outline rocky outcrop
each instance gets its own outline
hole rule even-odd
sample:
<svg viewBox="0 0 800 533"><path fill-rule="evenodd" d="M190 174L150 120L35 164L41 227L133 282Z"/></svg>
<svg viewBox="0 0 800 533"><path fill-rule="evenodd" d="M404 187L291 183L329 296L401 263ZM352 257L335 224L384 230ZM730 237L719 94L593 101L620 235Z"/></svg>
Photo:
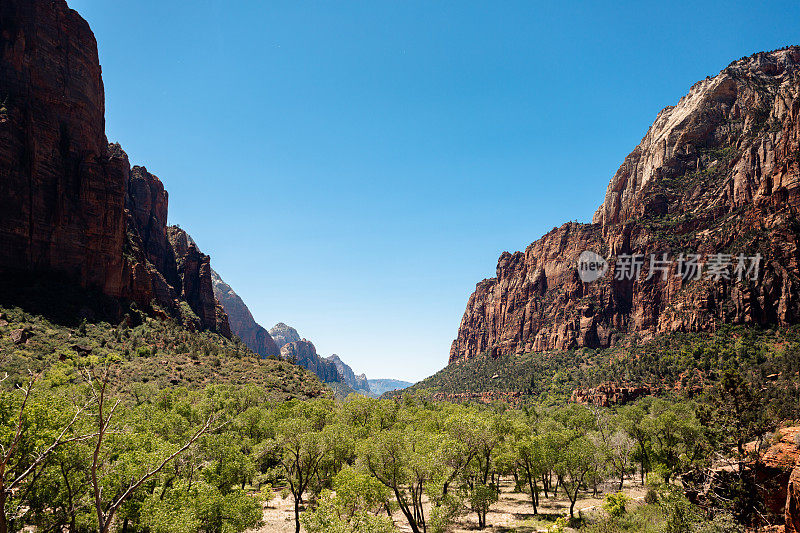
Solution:
<svg viewBox="0 0 800 533"><path fill-rule="evenodd" d="M212 282L214 295L221 305L228 317L231 331L236 335L254 352L262 356L280 355L280 350L270 335L268 331L255 321L249 309L244 302L222 278L212 269Z"/></svg>
<svg viewBox="0 0 800 533"><path fill-rule="evenodd" d="M569 223L553 230L521 252L501 254L494 277L478 283L469 301L450 354L450 362L486 354L492 355L569 349L579 347L601 348L611 346L629 332L649 336L673 332L713 330L723 323L788 325L800 318L799 226L796 222L800 193L800 48L792 47L737 60L715 77L697 83L679 103L662 111L638 147L627 157L611 181L604 201L591 224ZM717 254L725 254L727 277L684 276L689 271L677 265L681 253L697 253L705 266ZM582 281L577 268L579 255L589 249L610 261L606 275L591 283ZM737 255L761 256L759 272L737 279ZM627 258L640 253L643 263L641 271L615 280ZM664 272L649 268L651 254L669 259Z"/></svg>
<svg viewBox="0 0 800 533"><path fill-rule="evenodd" d="M755 466L756 482L761 491L766 510L774 516L782 517L789 512L787 499L792 490L791 481L792 472L800 458L800 427L780 428L776 433L772 443L763 454L760 461Z"/></svg>
<svg viewBox="0 0 800 533"><path fill-rule="evenodd" d="M194 313L198 316L203 327L217 332L229 338L231 334L228 318L221 306L217 301L214 295L210 262L210 257L202 253L188 234L178 226L169 226L167 235L175 256L179 281L179 296L188 303Z"/></svg>
<svg viewBox="0 0 800 533"><path fill-rule="evenodd" d="M786 533L800 533L800 463L794 469L791 474L788 486L786 503L785 508L785 521Z"/></svg>
<svg viewBox="0 0 800 533"><path fill-rule="evenodd" d="M689 499L704 507L713 507L730 500L736 494L730 490L744 478L756 488L760 508L759 519L769 524L779 524L785 520L786 524L786 531L794 531L791 520L797 520L796 498L797 492L797 462L800 455L800 427L788 427L778 429L769 442L756 441L746 444L746 457L739 459L728 457L718 457L710 469L685 473L682 477ZM784 531L782 526L775 531Z"/></svg>
<svg viewBox="0 0 800 533"><path fill-rule="evenodd" d="M350 387L360 393L368 395L370 394L370 387L367 378L365 374L356 375L350 366L343 362L338 355L334 354L324 359L335 365L339 373Z"/></svg>
<svg viewBox="0 0 800 533"><path fill-rule="evenodd" d="M145 257L172 287L178 287L180 282L177 270L176 258L167 234L168 200L168 194L159 178L148 172L146 168L141 166L133 166L129 174L126 198L126 208L130 214L129 226L133 227L138 235ZM116 149L122 150L117 144Z"/></svg>
<svg viewBox="0 0 800 533"><path fill-rule="evenodd" d="M198 329L209 329L227 337L231 336L227 315L214 297L211 276L210 257L201 253L189 235L178 227L167 226L168 208L168 194L159 178L140 166L128 167L127 156L119 145L110 145L109 151L125 161L125 173L127 177L126 210L126 229L124 283L122 294L147 308L154 303L189 326ZM181 305L181 300L187 302L192 313L187 313Z"/></svg>
<svg viewBox="0 0 800 533"><path fill-rule="evenodd" d="M309 370L318 376L320 380L327 383L334 382L345 383L345 379L341 376L335 364L323 358L317 354L316 349L312 343L305 339L290 342L282 346L280 352L282 357Z"/></svg>
<svg viewBox="0 0 800 533"><path fill-rule="evenodd" d="M652 395L658 391L649 385L621 385L613 383L604 383L596 387L587 389L576 389L572 394L571 401L576 403L606 407L623 405L626 403L634 401L642 397Z"/></svg>
<svg viewBox="0 0 800 533"><path fill-rule="evenodd" d="M0 257L0 271L59 272L86 286L95 287L112 296L120 296L123 288L123 246L125 234L124 202L125 192L124 162L109 153L105 134L103 86L95 39L87 23L62 0L4 0L0 6Z"/></svg>
<svg viewBox="0 0 800 533"><path fill-rule="evenodd" d="M293 328L281 322L277 324L269 330L269 333L280 350L285 345L292 342L298 341L301 339L297 331Z"/></svg>

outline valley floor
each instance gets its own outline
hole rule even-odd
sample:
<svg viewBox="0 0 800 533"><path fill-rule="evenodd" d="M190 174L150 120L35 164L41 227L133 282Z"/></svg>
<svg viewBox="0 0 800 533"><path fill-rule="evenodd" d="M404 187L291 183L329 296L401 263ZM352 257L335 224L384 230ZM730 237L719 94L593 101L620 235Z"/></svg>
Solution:
<svg viewBox="0 0 800 533"><path fill-rule="evenodd" d="M553 525L556 519L569 514L569 501L561 491L556 498L541 497L539 515L533 516L529 495L524 493L513 492L514 485L512 480L506 479L501 484L500 500L490 508L487 518L488 527L482 531L489 533L522 533L545 532ZM291 496L284 499L277 495L264 510L262 527L248 531L248 533L294 533L293 501ZM606 494L617 492L617 482L602 483L596 498L583 494L575 504L575 513L577 517L579 511L585 516L602 512L603 499ZM462 516L448 529L448 533L462 533L478 531L478 526L476 514L471 512ZM646 490L641 484L631 479L626 479L623 490L633 501L633 505L643 500ZM399 532L408 533L412 531L398 510L393 517ZM430 512L429 506L425 511Z"/></svg>

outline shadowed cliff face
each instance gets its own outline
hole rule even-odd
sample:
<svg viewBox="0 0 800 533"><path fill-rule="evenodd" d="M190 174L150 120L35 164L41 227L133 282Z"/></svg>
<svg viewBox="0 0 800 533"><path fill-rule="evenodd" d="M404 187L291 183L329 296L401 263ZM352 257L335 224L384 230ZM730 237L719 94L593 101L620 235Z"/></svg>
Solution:
<svg viewBox="0 0 800 533"><path fill-rule="evenodd" d="M698 82L677 105L663 110L640 143L612 178L604 201L591 224L570 223L557 228L529 246L524 252L504 253L498 261L496 277L480 282L471 296L450 353L450 362L484 353L518 353L578 347L608 347L628 332L651 335L680 331L712 330L722 323L753 324L786 324L796 322L800 314L798 256L798 184L800 169L800 47L759 54L734 62L717 76ZM675 259L683 252L702 254L701 262L707 262L710 254L762 254L761 269L757 280L717 279L684 280L673 261L665 280L659 273L647 280L650 253ZM577 270L578 256L589 249L610 260L609 274L592 283L582 283ZM613 279L619 255L642 254L647 260L637 279Z"/></svg>
<svg viewBox="0 0 800 533"><path fill-rule="evenodd" d="M108 145L104 130L104 93L95 39L87 23L62 0L4 0L0 6L0 214L0 272L34 274L56 273L115 298L130 299L147 309L154 300L161 308L199 328L211 329L229 337L227 318L213 296L209 258L178 234L172 243L167 230L168 195L159 179L140 166L131 168L127 156L119 145ZM179 300L186 300L196 317L184 316Z"/></svg>
<svg viewBox="0 0 800 533"><path fill-rule="evenodd" d="M791 475L787 492L787 499L785 509L785 513L786 533L800 533L800 463L794 469Z"/></svg>
<svg viewBox="0 0 800 533"><path fill-rule="evenodd" d="M233 290L216 272L212 270L212 279L214 295L222 306L229 318L231 331L242 339L245 344L256 353L263 356L280 355L280 350L266 329L256 323L249 309L244 302Z"/></svg>
<svg viewBox="0 0 800 533"><path fill-rule="evenodd" d="M3 0L0 8L0 185L0 269L65 273L83 285L96 287L113 296L121 296L123 263L125 174L123 162L108 153L104 127L104 95L95 39L86 22L62 1Z"/></svg>

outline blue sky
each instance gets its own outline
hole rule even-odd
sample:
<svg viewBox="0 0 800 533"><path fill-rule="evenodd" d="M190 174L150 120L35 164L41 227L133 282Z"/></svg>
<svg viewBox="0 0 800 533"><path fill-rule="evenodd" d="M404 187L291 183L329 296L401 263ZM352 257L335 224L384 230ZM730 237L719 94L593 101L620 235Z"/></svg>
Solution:
<svg viewBox="0 0 800 533"><path fill-rule="evenodd" d="M294 326L325 355L337 353L357 371L375 377L418 380L446 366L449 347L476 281L493 276L500 252L521 250L551 228L569 220L589 221L618 165L637 144L661 107L674 104L695 81L717 73L731 61L755 52L800 43L800 4L793 2L678 2L640 3L366 1L362 2L117 0L72 0L68 3L90 22L98 41L106 91L107 136L123 145L134 164L142 164L161 178L170 194L170 222L182 225L212 258L212 265L247 303L257 320L268 328L280 320Z"/></svg>

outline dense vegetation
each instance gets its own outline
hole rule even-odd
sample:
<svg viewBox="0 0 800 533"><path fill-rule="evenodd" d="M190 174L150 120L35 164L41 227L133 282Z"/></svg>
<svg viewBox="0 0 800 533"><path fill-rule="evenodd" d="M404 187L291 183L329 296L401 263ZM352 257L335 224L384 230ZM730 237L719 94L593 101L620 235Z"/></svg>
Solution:
<svg viewBox="0 0 800 533"><path fill-rule="evenodd" d="M394 400L375 400L352 395L345 403L326 398L282 400L270 399L258 385L212 385L196 389L125 386L126 360L111 352L102 355L77 355L53 365L14 387L6 381L0 393L0 502L3 512L0 533L34 525L42 530L183 532L198 531L240 531L259 524L263 500L277 487L293 496L297 531L303 523L307 532L394 532L393 520L403 520L413 532L442 532L457 516L471 512L484 527L487 513L498 498L501 479L513 479L515 490L527 492L534 515L543 501L558 494L568 497L574 525L582 523L574 508L578 498L595 491L601 481L635 476L652 487L646 506L629 513L623 495L607 499L608 519L584 525L595 531L636 531L643 519L652 531L695 531L694 524L716 522L720 528L706 531L734 531L764 515L743 470L740 488L702 509L693 506L674 486L677 474L710 466L715 453L743 460L748 453L743 444L755 436L764 439L777 422L760 403L766 396L741 374L730 370L702 403L648 399L613 410L567 404L557 407L531 404L515 410L502 403L485 406L432 402L410 396ZM798 413L797 397L787 408Z"/></svg>
<svg viewBox="0 0 800 533"><path fill-rule="evenodd" d="M155 319L132 309L124 320L115 326L103 321L93 322L81 319L70 325L16 308L0 308L0 369L8 374L7 385L22 385L28 381L28 373L50 368L52 373L63 374L62 381L74 378L76 361L86 357L88 361L118 360L120 382L115 385L128 390L159 390L165 387L183 385L193 389L209 384L254 384L263 388L265 394L274 399L313 397L329 393L311 373L291 363L273 358L263 360L235 338L231 341L213 333L189 330L175 321ZM11 332L21 331L22 337L15 342Z"/></svg>
<svg viewBox="0 0 800 533"><path fill-rule="evenodd" d="M665 394L696 395L718 383L726 368L737 368L761 389L769 383L774 395L769 403L778 411L786 404L785 397L796 398L800 365L800 329L796 326L778 330L725 326L715 333L680 333L644 340L631 336L614 348L603 350L580 349L560 352L533 353L522 355L506 354L495 358L485 355L468 361L451 364L436 374L407 389L427 396L469 393L476 395L490 391L503 391L520 394L522 398L546 402L562 402L568 400L575 389L593 387L605 382L625 384L647 384Z"/></svg>

